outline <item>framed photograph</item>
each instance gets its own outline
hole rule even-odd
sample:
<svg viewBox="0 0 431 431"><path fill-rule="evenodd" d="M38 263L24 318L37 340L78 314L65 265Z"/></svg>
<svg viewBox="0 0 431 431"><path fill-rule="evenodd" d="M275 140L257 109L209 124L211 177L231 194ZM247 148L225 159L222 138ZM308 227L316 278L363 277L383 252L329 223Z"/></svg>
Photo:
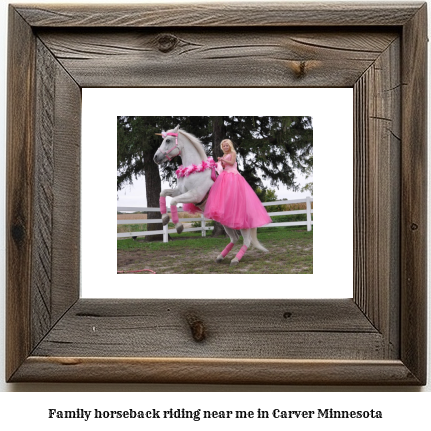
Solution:
<svg viewBox="0 0 431 431"><path fill-rule="evenodd" d="M115 116L117 129L110 128L111 138L102 140L118 150L109 159L117 160L117 271L122 274L140 271L145 261L146 272L154 271L158 274L211 274L219 277L194 277L192 282L181 283L181 289L174 288L173 293L181 294L192 285L196 286L195 298L200 296L203 290L220 298L220 290L254 292L267 283L255 280L245 289L231 289L237 284L231 275L313 274L313 135L313 117L309 115L243 115L253 110L261 112L264 106L273 113L304 112L307 108L297 106L300 98L305 98L304 105L311 100L313 91L284 89L216 88L156 88L154 92L134 88L133 97L139 100L138 105L128 98L117 100L122 91L106 91L113 110L129 114ZM234 158L233 166L216 162L223 154L218 136L225 136L224 149L227 158ZM89 189L89 225L94 221L94 193ZM177 285L173 276L172 283L161 283L156 291L146 288L145 292L159 295L162 287ZM125 282L133 278L142 282L142 277L119 277L117 291L122 291ZM169 222L162 224L159 200L163 200ZM182 115L162 116L168 109L181 111ZM343 116L351 127L347 136L352 136L352 114ZM223 112L223 108L236 115L217 116L215 112ZM333 135L345 140L341 126ZM173 138L162 136L170 130L177 135ZM175 145L174 149L165 154L165 145ZM102 126L106 121L106 109L102 108ZM165 100L174 100L173 107L167 108ZM100 130L95 124L91 115L91 129ZM106 197L100 197L100 204L105 208ZM146 110L154 115L136 115ZM347 178L352 179L349 160L348 171ZM187 115L191 110L204 115ZM351 229L351 217L346 216L347 222ZM147 164L142 172L141 159ZM199 207L189 203L191 197ZM87 147L83 132L83 148ZM178 225L173 223L176 212ZM308 179L308 189L302 189ZM107 241L105 249L112 250ZM129 200L137 205L126 205ZM141 173L135 177L136 168ZM323 95L325 91L315 90Z"/></svg>
<svg viewBox="0 0 431 431"><path fill-rule="evenodd" d="M351 168L353 161L353 89L349 88L106 88L84 88L82 92L82 133L81 172L83 187L81 191L81 298L147 298L268 299L272 298L293 299L353 298L353 177ZM134 142L138 142L136 149L136 160L142 160L143 143L154 152L163 141L154 133L180 124L182 130L191 131L197 136L205 136L206 154L214 157L206 130L213 127L213 116L226 107L237 115L224 118L231 135L237 120L244 127L264 138L268 132L267 122L280 119L272 116L267 118L254 115L265 106L270 112L288 115L284 119L288 124L299 116L307 128L310 119L312 127L312 142L308 130L303 145L315 142L313 153L313 178L295 177L298 182L314 181L314 197L307 189L295 192L283 185L272 185L268 179L263 179L276 202L291 203L287 210L305 210L307 197L319 207L317 225L306 226L306 214L289 215L284 206L266 207L274 225L258 230L258 240L270 253L253 248L245 254L240 266L230 266L230 261L242 247L241 238L222 262L217 263L216 258L229 242L228 237L213 236L213 231L207 231L204 239L198 230L201 223L199 214L190 216L199 223L188 225L190 218L182 219L185 229L179 236L171 224L169 241L182 241L167 244L159 237L150 242L142 237L143 226L138 224L146 207L159 207L159 190L152 200L146 196L145 178L159 177L158 165L154 163L155 174L151 170L116 192L116 178L113 174L117 165L117 122L122 127L124 121L132 122L138 137L132 132ZM117 271L156 272L160 277L157 286L143 282L141 275L113 276L113 270L117 265ZM175 110L181 110L182 117L162 116L167 110L166 101L175 100ZM245 159L249 159L246 141L239 157L239 171L243 172ZM118 218L126 224L118 224L119 237L99 233L111 231ZM170 169L183 163L180 155L165 163ZM265 154L266 161L273 151L279 154L280 145L271 145ZM122 180L127 169L133 169L134 163L127 163L118 175ZM193 280L178 279L175 274L194 274ZM125 208L134 208L133 213L117 214ZM334 154L342 155L342 163L334 162ZM336 225L336 230L344 234L334 236L334 229L326 227ZM165 125L152 126L154 121L164 121ZM169 182L164 181L161 189L170 188ZM337 127L334 128L334 111L337 112ZM296 163L286 156L285 163ZM279 163L273 172L278 176ZM199 116L204 109L208 117ZM150 153L147 157L151 162L154 155ZM333 267L342 271L327 271ZM297 134L296 123L291 123ZM154 216L160 222L160 213ZM117 115L126 112L127 117Z"/></svg>
<svg viewBox="0 0 431 431"><path fill-rule="evenodd" d="M334 385L426 385L427 194L427 18L426 3L277 3L118 5L15 5L9 7L6 236L7 254L6 379L10 382L115 382ZM166 298L84 298L81 294L81 157L82 91L86 88L120 88L353 88L353 282L353 298L298 299ZM157 275L142 279L157 283Z"/></svg>

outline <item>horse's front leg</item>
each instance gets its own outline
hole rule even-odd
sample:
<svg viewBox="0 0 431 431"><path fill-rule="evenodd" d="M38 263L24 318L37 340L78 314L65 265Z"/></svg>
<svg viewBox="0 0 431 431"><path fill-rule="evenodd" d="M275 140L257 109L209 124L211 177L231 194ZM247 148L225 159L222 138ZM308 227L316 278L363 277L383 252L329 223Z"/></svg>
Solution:
<svg viewBox="0 0 431 431"><path fill-rule="evenodd" d="M159 201L160 205L160 211L162 216L162 220L163 226L167 225L170 221L170 217L168 213L167 214L166 197L169 196L176 196L180 194L180 191L177 189L165 189L161 192Z"/></svg>

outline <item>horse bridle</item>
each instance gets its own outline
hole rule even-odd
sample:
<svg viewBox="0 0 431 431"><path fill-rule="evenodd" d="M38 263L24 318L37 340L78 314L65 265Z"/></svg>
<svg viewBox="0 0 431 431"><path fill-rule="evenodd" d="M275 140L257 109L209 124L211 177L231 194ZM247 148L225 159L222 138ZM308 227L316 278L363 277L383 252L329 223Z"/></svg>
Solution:
<svg viewBox="0 0 431 431"><path fill-rule="evenodd" d="M168 151L161 151L168 160L171 161L173 157L175 157L179 155L181 155L181 149L178 144L178 133L167 132L163 132L161 133L156 133L156 135L161 136L162 136L164 140L167 136L175 136L176 140L175 145ZM216 180L215 163L211 168L211 179L215 182ZM178 154L172 157L172 158L168 156L169 153L175 149L176 148L179 150ZM207 196L203 199L205 200Z"/></svg>
<svg viewBox="0 0 431 431"><path fill-rule="evenodd" d="M160 134L157 133L156 135L162 136L164 139L168 136L175 136L176 140L175 145L168 151L166 151L162 152L169 161L171 161L173 157L175 157L179 155L181 155L181 149L178 144L178 133L174 133L170 132L171 133L163 132ZM176 148L177 148L179 152L178 154L172 157L169 157L168 154L175 149Z"/></svg>

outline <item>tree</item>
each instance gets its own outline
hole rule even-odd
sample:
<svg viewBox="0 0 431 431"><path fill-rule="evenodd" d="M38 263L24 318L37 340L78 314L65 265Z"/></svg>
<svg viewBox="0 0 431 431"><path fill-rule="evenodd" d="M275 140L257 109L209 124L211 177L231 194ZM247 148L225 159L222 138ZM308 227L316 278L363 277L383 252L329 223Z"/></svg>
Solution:
<svg viewBox="0 0 431 431"><path fill-rule="evenodd" d="M181 124L185 130L194 130L196 135L205 137L209 135L207 122L201 120L206 117L169 117L165 116L161 117L142 117L122 116L117 118L117 191L121 189L128 184L133 184L133 180L139 176L145 174L147 180L146 168L150 170L150 174L171 184L176 181L175 172L181 162L181 158L175 158L169 163L164 165L159 172L158 166L153 162L153 158L162 141L160 136L156 136L156 133L174 128L177 124Z"/></svg>
<svg viewBox="0 0 431 431"><path fill-rule="evenodd" d="M312 196L313 194L313 182L308 182L301 188L301 192L303 192L307 191L311 193ZM312 174L312 165L311 168L306 169L305 174L305 178L308 179Z"/></svg>
<svg viewBox="0 0 431 431"><path fill-rule="evenodd" d="M179 123L202 132L202 121L192 121L198 117L147 117L119 116L117 120L117 191L122 189L127 184L133 184L133 180L141 175L145 175L147 206L158 208L161 189L161 178L172 183L173 175L179 164L180 159L175 159L163 168L160 175L158 165L153 161L154 155L161 143L160 137L155 134L173 128ZM161 212L147 212L148 219L161 219ZM162 224L147 224L147 231L163 229ZM162 235L145 237L150 240L161 240Z"/></svg>
<svg viewBox="0 0 431 431"><path fill-rule="evenodd" d="M133 182L133 178L145 173L147 188L147 201L149 206L158 206L160 191L160 179L169 183L172 188L176 183L175 171L180 163L179 157L160 167L160 174L157 166L153 161L153 157L161 142L160 137L156 137L155 133L173 128L177 125L201 139L207 154L216 160L222 153L219 145L222 139L228 138L233 141L237 154L238 165L240 172L262 200L266 189L262 180L268 180L271 186L277 187L282 184L295 191L299 189L296 179L296 171L311 175L313 163L313 130L311 117L298 116L262 117L258 116L240 117L233 116L213 117L170 117L118 117L117 168L117 190L121 189L125 184ZM215 234L221 232L221 227L216 227Z"/></svg>
<svg viewBox="0 0 431 431"><path fill-rule="evenodd" d="M159 198L161 190L161 184L158 166L153 161L153 157L160 143L160 139L157 139L155 133L160 131L159 124L164 122L165 117L160 117L155 121L150 122L146 121L146 117L117 117L117 191L121 189L125 184L132 184L134 179L143 174L145 175L146 193L147 206L159 208ZM146 214L149 219L161 219L161 212L151 212ZM147 230L162 230L163 226L161 224L147 224ZM148 240L162 240L162 235L156 235L145 238Z"/></svg>
<svg viewBox="0 0 431 431"><path fill-rule="evenodd" d="M258 195L263 202L266 188L262 180L269 180L271 186L277 187L282 184L295 191L299 189L296 179L296 171L311 174L312 170L313 130L311 117L230 117L211 117L213 133L212 140L212 155L216 161L222 154L219 143L225 138L231 139L237 152L237 159L240 172ZM216 226L213 234L221 233L221 227Z"/></svg>
<svg viewBox="0 0 431 431"><path fill-rule="evenodd" d="M253 189L260 187L264 189L262 179L269 180L271 186L276 186L280 183L295 191L299 189L296 179L295 169L303 173L312 166L313 136L312 121L311 117L291 117L229 117L228 123L226 127L228 137L237 145L238 158L244 168L242 173Z"/></svg>
<svg viewBox="0 0 431 431"><path fill-rule="evenodd" d="M268 188L264 190L259 189L255 192L259 195L263 196L259 199L263 202L274 202L279 200L277 197L276 192L274 189L270 189ZM285 205L282 204L278 205L273 205L266 207L268 213L269 212L273 212L284 211L284 206Z"/></svg>

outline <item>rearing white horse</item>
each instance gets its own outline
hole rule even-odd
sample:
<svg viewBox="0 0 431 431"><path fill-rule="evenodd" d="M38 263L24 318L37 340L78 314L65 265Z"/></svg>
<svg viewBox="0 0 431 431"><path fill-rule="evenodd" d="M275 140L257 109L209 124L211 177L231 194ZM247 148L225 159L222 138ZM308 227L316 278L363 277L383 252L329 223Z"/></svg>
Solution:
<svg viewBox="0 0 431 431"><path fill-rule="evenodd" d="M177 156L181 157L183 165L177 171L177 187L173 189L163 189L160 195L160 208L162 216L163 225L167 224L170 218L167 213L166 196L172 197L170 205L172 220L178 233L183 232L183 226L178 217L177 205L181 203L186 204L194 204L200 211L204 211L209 191L215 180L215 172L216 164L212 158L206 156L201 141L194 136L180 129L178 124L176 128L162 133L163 141L154 157L155 163L160 164L171 160ZM257 228L241 229L244 243L237 255L231 261L231 265L238 264L248 247L252 245L262 251L267 252L257 239ZM225 226L223 226L231 241L217 258L216 262L221 262L233 247L239 238L236 230Z"/></svg>

